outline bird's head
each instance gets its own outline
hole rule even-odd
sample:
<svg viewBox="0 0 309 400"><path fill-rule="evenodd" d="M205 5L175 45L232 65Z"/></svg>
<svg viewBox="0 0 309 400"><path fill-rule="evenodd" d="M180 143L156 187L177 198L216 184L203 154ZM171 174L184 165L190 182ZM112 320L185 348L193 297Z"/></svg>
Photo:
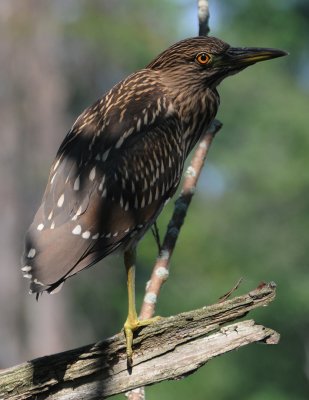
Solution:
<svg viewBox="0 0 309 400"><path fill-rule="evenodd" d="M232 47L221 40L213 37L204 37L202 36L183 40L171 46L150 63L147 68L157 70L173 84L197 87L207 87L214 88L227 76L232 75L257 62L279 57L289 54L277 49L251 47L245 48Z"/></svg>

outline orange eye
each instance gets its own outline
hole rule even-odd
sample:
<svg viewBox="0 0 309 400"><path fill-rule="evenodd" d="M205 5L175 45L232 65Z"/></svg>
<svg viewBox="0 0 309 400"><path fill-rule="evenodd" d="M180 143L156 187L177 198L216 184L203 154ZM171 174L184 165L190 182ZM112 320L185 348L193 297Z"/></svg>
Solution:
<svg viewBox="0 0 309 400"><path fill-rule="evenodd" d="M210 61L210 57L207 53L203 52L198 54L197 53L196 60L200 63L198 64L205 65Z"/></svg>

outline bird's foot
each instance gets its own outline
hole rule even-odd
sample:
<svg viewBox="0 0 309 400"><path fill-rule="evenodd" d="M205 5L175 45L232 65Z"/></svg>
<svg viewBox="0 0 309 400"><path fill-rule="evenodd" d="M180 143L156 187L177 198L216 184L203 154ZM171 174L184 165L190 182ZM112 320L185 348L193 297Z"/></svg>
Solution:
<svg viewBox="0 0 309 400"><path fill-rule="evenodd" d="M140 320L136 317L137 318L130 318L128 317L124 325L124 331L126 339L126 348L128 364L130 366L132 366L132 361L133 351L132 347L133 343L133 333L138 329L153 323L157 321L162 318L159 316L155 316L157 317L149 318L151 319Z"/></svg>

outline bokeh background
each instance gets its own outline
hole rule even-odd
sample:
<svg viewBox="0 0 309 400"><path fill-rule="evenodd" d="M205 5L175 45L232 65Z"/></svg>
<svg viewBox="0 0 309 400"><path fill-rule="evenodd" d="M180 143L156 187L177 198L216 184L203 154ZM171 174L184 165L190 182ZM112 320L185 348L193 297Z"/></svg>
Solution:
<svg viewBox="0 0 309 400"><path fill-rule="evenodd" d="M279 346L252 345L214 360L183 381L162 383L147 389L147 399L193 399L304 400L309 396L309 280L308 273L309 125L309 2L305 0L210 0L210 33L234 45L276 47L289 51L291 56L255 65L223 82L220 88L221 106L218 117L224 124L214 143L172 261L170 277L159 298L157 313L166 316L214 302L240 278L244 278L239 294L254 288L262 281L275 281L278 286L277 300L269 307L258 310L251 315L259 322L278 330L282 336ZM5 0L0 2L0 180L0 255L0 368L5 368L29 359L91 343L118 332L121 328L127 312L125 278L121 257L114 256L67 282L59 294L52 296L44 295L38 303L28 293L27 281L21 279L20 262L24 234L39 204L46 183L50 165L62 139L80 112L126 75L144 66L162 50L177 40L198 34L196 0L63 0ZM137 301L141 303L145 285L156 255L156 244L149 233L138 248ZM158 220L162 235L173 206L172 201Z"/></svg>

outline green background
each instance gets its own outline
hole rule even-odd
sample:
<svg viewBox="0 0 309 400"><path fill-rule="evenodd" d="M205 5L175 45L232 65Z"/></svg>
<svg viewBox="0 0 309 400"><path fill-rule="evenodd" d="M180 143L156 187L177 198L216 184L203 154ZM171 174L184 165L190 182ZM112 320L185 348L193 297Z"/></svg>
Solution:
<svg viewBox="0 0 309 400"><path fill-rule="evenodd" d="M210 26L212 34L235 46L275 47L289 51L290 56L258 64L223 82L220 87L221 106L217 117L225 124L213 144L171 262L170 276L161 293L157 307L157 314L167 316L213 303L242 276L243 282L237 293L243 293L254 288L262 281L275 281L278 286L276 301L267 307L250 314L256 321L277 330L282 336L278 346L251 345L213 360L194 374L181 381L163 383L147 388L147 399L188 399L306 400L309 393L309 288L308 267L309 131L308 127L309 101L309 52L308 48L309 4L306 0L283 1L259 0L211 1L210 5ZM59 107L67 130L82 110L123 77L147 64L156 54L176 41L198 33L196 1L139 0L123 1L80 1L51 1L49 5L35 11L48 22L49 29L45 35L57 35L55 55L65 94ZM116 255L70 280L64 285L65 299L57 307L65 307L65 320L71 335L59 350L96 341L120 331L127 312L125 278L121 255ZM55 120L55 139L48 154L33 165L31 149L25 145L19 151L27 165L26 184L20 196L28 207L15 239L15 253L21 250L22 236L39 202L47 179L49 166L65 131L58 129ZM137 290L137 304L141 305L145 285L156 257L156 244L149 232L138 247ZM11 361L2 360L1 366L43 354L25 350L33 335L33 322L28 317L36 307L33 300L26 311L20 306L17 330L23 332L24 350ZM28 17L18 18L6 26L16 43L25 42L26 49L36 45L35 40L25 41L25 36L32 38L34 24L30 7ZM162 236L173 208L172 201L158 220ZM43 352L55 351L46 341ZM17 88L14 93L15 102L21 101ZM24 140L32 142L31 129ZM22 292L25 297L27 290L23 281ZM26 108L34 107L30 101Z"/></svg>

